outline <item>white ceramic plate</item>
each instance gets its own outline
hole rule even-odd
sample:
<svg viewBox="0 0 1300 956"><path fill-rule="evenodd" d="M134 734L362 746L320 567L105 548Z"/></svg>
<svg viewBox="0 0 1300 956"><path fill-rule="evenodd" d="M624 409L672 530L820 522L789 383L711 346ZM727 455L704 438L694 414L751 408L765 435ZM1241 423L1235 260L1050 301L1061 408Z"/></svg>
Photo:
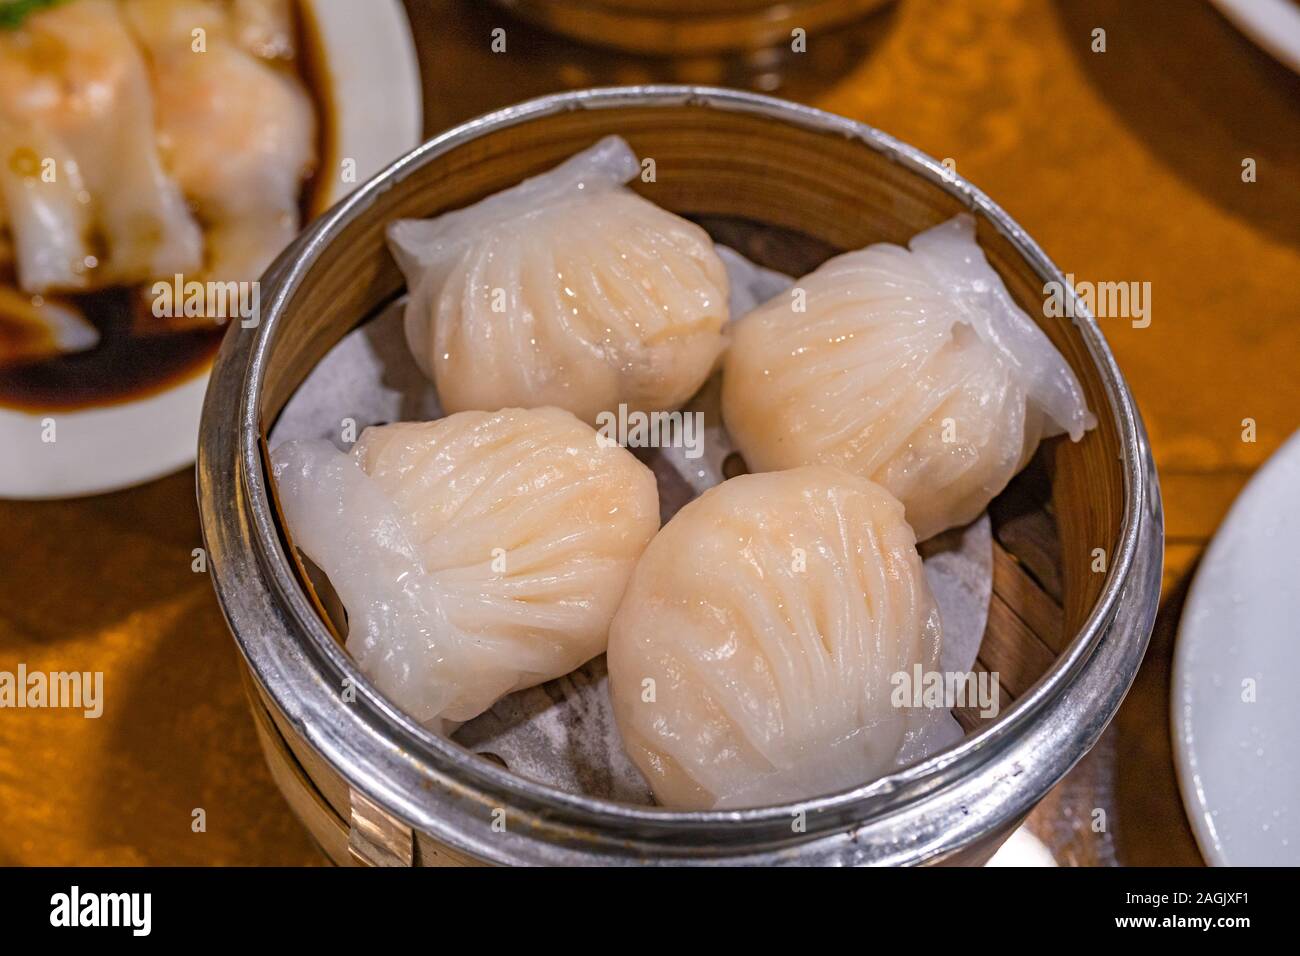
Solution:
<svg viewBox="0 0 1300 956"><path fill-rule="evenodd" d="M1218 9L1239 29L1274 57L1294 70L1300 73L1300 5L1291 0L1212 0Z"/></svg>
<svg viewBox="0 0 1300 956"><path fill-rule="evenodd" d="M1300 865L1300 695L1295 684L1300 673L1300 435L1298 431L1255 475L1235 503L1204 557L1183 610L1176 648L1171 703L1175 756L1183 799L1203 856L1213 865Z"/></svg>
<svg viewBox="0 0 1300 956"><path fill-rule="evenodd" d="M27 412L0 408L0 497L24 499L58 498L107 492L147 481L188 466L194 460L200 414L208 377L207 369L153 396L119 404L70 412ZM318 28L332 106L337 157L355 159L358 184L419 143L422 127L421 83L413 36L400 0L305 0ZM332 175L330 205L355 187ZM55 441L48 441L51 420Z"/></svg>
<svg viewBox="0 0 1300 956"><path fill-rule="evenodd" d="M1027 826L1023 825L1014 831L1006 841L986 863L987 867L1054 867L1058 866L1050 850L1036 837L1030 832Z"/></svg>

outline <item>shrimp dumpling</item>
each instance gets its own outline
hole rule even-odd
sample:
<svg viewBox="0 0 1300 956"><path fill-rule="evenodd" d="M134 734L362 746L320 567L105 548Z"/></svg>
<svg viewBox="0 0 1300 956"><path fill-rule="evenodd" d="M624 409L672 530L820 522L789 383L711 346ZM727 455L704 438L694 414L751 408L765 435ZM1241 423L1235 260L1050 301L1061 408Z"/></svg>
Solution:
<svg viewBox="0 0 1300 956"><path fill-rule="evenodd" d="M162 162L156 140L154 99L149 84L147 64L130 31L121 5L111 0L80 0L31 13L15 31L0 30L0 171L0 183L15 236L19 285L27 292L75 291L140 282L193 270L201 261L204 237L179 188Z"/></svg>
<svg viewBox="0 0 1300 956"><path fill-rule="evenodd" d="M729 434L754 472L815 463L832 464L879 483L900 499L919 540L975 519L1032 456L1041 439L1065 431L1077 442L1094 423L1076 376L1039 327L1017 306L975 241L973 218L964 214L913 237L908 250L885 242L835 257L798 282L791 294L777 296L735 324L723 379L723 414Z"/></svg>
<svg viewBox="0 0 1300 956"><path fill-rule="evenodd" d="M657 535L641 558L611 627L608 657L612 703L626 750L664 806L689 809L753 807L824 794L863 784L907 761L914 739L946 712L892 706L892 674L937 667L941 636L938 612L900 503L874 483L823 465L729 479L682 508Z"/></svg>
<svg viewBox="0 0 1300 956"><path fill-rule="evenodd" d="M347 613L347 649L379 688L415 718L441 732L478 715L504 695L568 673L605 650L609 623L636 561L660 524L654 475L622 447L602 442L594 430L561 409L460 413L429 423L403 423L367 428L349 454L322 440L297 440L278 445L271 458L281 506L294 542L329 578Z"/></svg>
<svg viewBox="0 0 1300 956"><path fill-rule="evenodd" d="M728 316L728 278L722 261L703 229L645 200L623 185L640 171L637 158L623 140L609 136L554 169L461 210L428 221L404 220L389 225L388 243L407 280L410 296L405 317L407 338L416 361L435 384L444 410L555 405L592 424L601 411L617 412L620 403L643 412L675 409L692 396L709 376L724 346L723 325Z"/></svg>
<svg viewBox="0 0 1300 956"><path fill-rule="evenodd" d="M293 4L294 0L227 0L235 27L235 34L241 47L263 59L272 60L286 60L294 58L297 51Z"/></svg>
<svg viewBox="0 0 1300 956"><path fill-rule="evenodd" d="M167 163L184 194L195 207L207 233L203 278L223 282L250 282L257 279L300 230L300 191L316 164L316 118L309 94L296 78L242 48L237 39L239 26L224 8L198 0L127 0L125 8L133 29L150 56L152 84L157 102L158 138ZM201 27L206 32L204 51L196 54L192 33Z"/></svg>

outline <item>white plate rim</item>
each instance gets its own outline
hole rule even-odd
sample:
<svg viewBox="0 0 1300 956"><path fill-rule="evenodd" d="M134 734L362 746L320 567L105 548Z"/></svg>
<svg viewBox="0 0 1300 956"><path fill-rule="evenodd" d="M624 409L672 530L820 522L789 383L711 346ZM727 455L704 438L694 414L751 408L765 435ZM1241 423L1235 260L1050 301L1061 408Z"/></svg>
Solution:
<svg viewBox="0 0 1300 956"><path fill-rule="evenodd" d="M1291 459L1300 460L1300 430L1288 438L1251 477L1233 503L1203 556L1181 612L1176 638L1170 684L1170 723L1175 767L1179 790L1187 818L1203 858L1211 866L1251 865L1247 862L1230 860L1209 819L1213 810L1197 782L1199 768L1183 702L1185 689L1191 679L1189 655L1196 640L1193 622L1212 589L1219 585L1205 570L1213 567L1216 556L1225 545L1228 529L1243 520L1249 504L1262 494L1273 472L1291 466Z"/></svg>
<svg viewBox="0 0 1300 956"><path fill-rule="evenodd" d="M211 364L157 392L125 402L71 411L0 408L0 446L7 450L0 458L0 500L50 500L105 493L148 482L191 465L195 458L199 422ZM302 0L318 31L335 123L332 153L356 162L356 183L343 183L340 176L331 176L326 205L331 205L421 141L423 122L422 88L414 37L401 0ZM54 441L48 441L52 422Z"/></svg>
<svg viewBox="0 0 1300 956"><path fill-rule="evenodd" d="M1210 0L1224 16L1244 34L1276 59L1300 74L1300 7L1287 0Z"/></svg>

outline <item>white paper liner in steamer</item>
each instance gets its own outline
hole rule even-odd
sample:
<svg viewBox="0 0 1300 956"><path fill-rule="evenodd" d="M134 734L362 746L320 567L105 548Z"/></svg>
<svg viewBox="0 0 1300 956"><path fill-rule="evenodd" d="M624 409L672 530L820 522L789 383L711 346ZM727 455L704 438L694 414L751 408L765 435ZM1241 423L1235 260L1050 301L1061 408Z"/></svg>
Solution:
<svg viewBox="0 0 1300 956"><path fill-rule="evenodd" d="M654 804L649 788L624 752L609 700L603 655L566 676L508 696L455 732L452 739L476 753L493 755L514 772L565 791L636 804ZM287 440L305 438L327 439L346 452L345 432L354 438L370 425L442 417L436 391L412 358L403 329L404 298L346 336L326 354L291 398L269 435L271 448ZM939 669L946 673L969 672L974 666L986 625L992 589L992 537L987 512L970 525L941 534L920 545L925 571L939 609L944 630ZM733 451L719 412L719 378L716 374L684 409L706 413L702 456L690 459L682 448L642 449L637 454L657 475L664 523L690 499L722 481L724 462ZM794 282L788 276L757 266L733 250L719 246L731 283L731 313L733 320L786 289ZM922 739L908 740L898 758L901 767L960 739L963 731L948 711L939 711Z"/></svg>

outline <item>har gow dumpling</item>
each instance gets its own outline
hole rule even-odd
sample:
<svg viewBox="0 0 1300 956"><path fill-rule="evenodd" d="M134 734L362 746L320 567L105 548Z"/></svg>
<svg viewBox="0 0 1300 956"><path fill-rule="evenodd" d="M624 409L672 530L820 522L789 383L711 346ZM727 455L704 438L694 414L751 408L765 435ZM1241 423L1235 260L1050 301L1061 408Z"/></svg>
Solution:
<svg viewBox="0 0 1300 956"><path fill-rule="evenodd" d="M949 712L892 706L892 674L937 667L941 636L938 612L901 505L880 486L830 467L814 466L730 479L685 506L659 533L642 555L611 627L608 654L611 700L626 750L664 806L695 809L759 806L832 792L868 782L917 756L916 737L937 731Z"/></svg>
<svg viewBox="0 0 1300 956"><path fill-rule="evenodd" d="M728 316L728 281L724 266L704 230L644 199L623 185L640 172L637 158L622 139L609 136L554 169L464 209L427 221L405 220L389 224L388 244L406 277L411 296L405 314L406 337L416 361L435 384L445 411L551 405L568 410L590 424L601 411L617 411L620 404L645 412L676 409L692 396L710 374L724 346L722 327Z"/></svg>
<svg viewBox="0 0 1300 956"><path fill-rule="evenodd" d="M658 494L652 473L622 447L602 442L593 430L563 410L543 409L460 413L430 423L403 423L367 428L349 454L322 440L290 440L271 455L281 506L296 544L328 577L348 613L347 650L381 690L419 721L443 732L478 715L504 695L568 673L605 650L609 623L637 558L659 526Z"/></svg>
<svg viewBox="0 0 1300 956"><path fill-rule="evenodd" d="M976 243L973 218L964 214L913 237L908 250L885 242L833 258L795 284L795 292L771 299L735 324L723 378L723 414L729 434L754 472L818 463L831 464L878 482L901 500L919 540L974 520L1030 459L1042 438L1066 431L1075 442L1095 423L1075 375L1040 328L1017 306Z"/></svg>

